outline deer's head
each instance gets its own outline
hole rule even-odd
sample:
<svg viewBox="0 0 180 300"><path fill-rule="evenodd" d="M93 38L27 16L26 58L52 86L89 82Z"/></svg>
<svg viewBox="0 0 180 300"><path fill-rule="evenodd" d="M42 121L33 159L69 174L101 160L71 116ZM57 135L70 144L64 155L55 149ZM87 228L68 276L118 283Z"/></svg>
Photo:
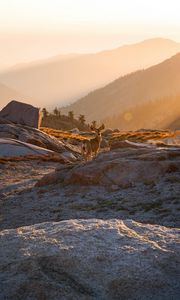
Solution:
<svg viewBox="0 0 180 300"><path fill-rule="evenodd" d="M91 125L90 130L91 128L91 131L97 132L95 133L99 136L101 136L101 131L104 130L105 127L103 123L99 128L97 128Z"/></svg>

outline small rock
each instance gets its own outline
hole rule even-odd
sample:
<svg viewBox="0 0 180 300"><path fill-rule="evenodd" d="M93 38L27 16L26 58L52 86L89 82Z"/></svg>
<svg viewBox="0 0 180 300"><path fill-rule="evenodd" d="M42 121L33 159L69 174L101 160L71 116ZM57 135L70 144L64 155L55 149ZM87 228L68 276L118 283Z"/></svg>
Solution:
<svg viewBox="0 0 180 300"><path fill-rule="evenodd" d="M111 185L111 191L118 191L119 190L119 186L117 185Z"/></svg>
<svg viewBox="0 0 180 300"><path fill-rule="evenodd" d="M104 136L107 136L113 133L113 130L109 128L105 130L102 132L103 137Z"/></svg>
<svg viewBox="0 0 180 300"><path fill-rule="evenodd" d="M79 134L79 132L80 132L78 128L74 128L70 130L69 131L69 132L77 134Z"/></svg>

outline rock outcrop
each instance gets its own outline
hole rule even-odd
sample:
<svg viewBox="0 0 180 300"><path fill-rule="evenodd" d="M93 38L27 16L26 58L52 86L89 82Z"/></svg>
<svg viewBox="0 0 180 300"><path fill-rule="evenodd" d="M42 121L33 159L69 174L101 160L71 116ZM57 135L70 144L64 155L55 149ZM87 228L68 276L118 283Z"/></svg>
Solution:
<svg viewBox="0 0 180 300"><path fill-rule="evenodd" d="M180 248L178 242L180 230L153 225L142 224L129 220L112 219L108 220L92 219L88 220L72 220L53 223L53 222L38 224L27 227L1 231L0 236L1 240L0 247L0 278L1 300L20 299L101 299L148 300L153 299L160 300L179 299L180 291L179 278Z"/></svg>
<svg viewBox="0 0 180 300"><path fill-rule="evenodd" d="M53 151L27 143L21 142L20 141L8 138L0 138L0 157L14 157L30 155L45 155L52 154L53 152Z"/></svg>
<svg viewBox="0 0 180 300"><path fill-rule="evenodd" d="M148 182L157 183L165 174L169 173L180 172L180 148L166 148L159 150L159 148L149 146L148 148L140 146L135 148L130 145L129 148L118 149L99 154L97 158L86 163L82 163L69 170L64 169L63 171L57 169L55 178L57 182L58 173L59 175L59 182L62 182L67 185L75 184L86 185L100 185L110 187L115 185L120 188L127 187L132 187L139 183ZM47 183L47 177L43 177L37 184L37 186L41 186ZM49 178L50 180L51 174L48 174ZM54 174L52 174L53 178Z"/></svg>
<svg viewBox="0 0 180 300"><path fill-rule="evenodd" d="M178 143L174 143L170 140L151 143L139 143L132 141L116 141L111 146L111 150L104 148L97 156L90 161L86 162L82 160L78 162L78 158L82 159L78 150L80 141L76 144L71 144L71 139L65 142L61 142L37 129L21 125L9 124L0 124L0 153L4 158L0 158L0 287L0 300L27 300L92 299L113 300L117 299L130 300L179 300L180 290L179 280L180 276L180 268L179 219L180 148ZM9 159L13 154L20 155L40 154L44 156L54 154L58 156L59 160L33 159Z"/></svg>
<svg viewBox="0 0 180 300"><path fill-rule="evenodd" d="M35 128L38 128L40 124L41 120L41 117L39 109L31 105L13 100L4 107L0 112L0 117L5 119L6 120L16 124L19 124Z"/></svg>
<svg viewBox="0 0 180 300"><path fill-rule="evenodd" d="M2 117L0 117L0 124L14 124L12 122Z"/></svg>
<svg viewBox="0 0 180 300"><path fill-rule="evenodd" d="M68 152L76 154L74 150L70 146L66 145L65 144L54 137L47 134L35 128L33 128L26 126L11 124L0 124L0 138L8 138L15 139L19 141L31 144L47 149L51 150L58 153Z"/></svg>

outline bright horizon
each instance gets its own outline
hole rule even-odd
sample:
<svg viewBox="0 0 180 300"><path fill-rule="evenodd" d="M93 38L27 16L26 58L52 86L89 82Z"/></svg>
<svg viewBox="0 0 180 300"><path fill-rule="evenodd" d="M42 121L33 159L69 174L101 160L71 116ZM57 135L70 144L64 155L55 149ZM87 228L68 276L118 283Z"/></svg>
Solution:
<svg viewBox="0 0 180 300"><path fill-rule="evenodd" d="M180 43L180 20L179 16L180 4L178 0L167 1L157 0L148 1L138 0L133 1L129 0L124 1L118 0L52 0L0 0L0 18L1 22L0 35L1 52L0 63L0 69L13 66L17 64L50 57L58 54L95 52L118 47L124 44L129 44L139 42L146 39L159 37L171 39Z"/></svg>

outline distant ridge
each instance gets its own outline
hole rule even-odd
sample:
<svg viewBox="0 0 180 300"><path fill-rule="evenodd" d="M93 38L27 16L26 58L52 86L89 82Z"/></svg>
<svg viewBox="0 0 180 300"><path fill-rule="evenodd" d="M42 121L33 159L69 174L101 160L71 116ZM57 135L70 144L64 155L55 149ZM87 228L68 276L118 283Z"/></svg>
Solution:
<svg viewBox="0 0 180 300"><path fill-rule="evenodd" d="M151 67L145 70L138 71L125 76L118 79L104 87L88 94L88 95L61 111L65 112L72 109L77 114L84 114L88 121L97 120L102 120L108 117L112 117L115 115L120 114L124 111L133 106L140 105L149 101L168 96L179 95L180 93L180 52L174 56L157 65Z"/></svg>
<svg viewBox="0 0 180 300"><path fill-rule="evenodd" d="M178 96L172 96L155 99L153 101L149 101L139 105L134 106L119 114L115 114L114 116L104 119L103 122L107 127L113 128L117 128L121 130L138 130L143 128L160 129L172 129L174 130L180 128L180 117L179 119L180 113L180 92Z"/></svg>
<svg viewBox="0 0 180 300"><path fill-rule="evenodd" d="M34 105L52 107L57 106L59 107L70 103L78 99L89 92L103 86L125 74L133 72L137 70L147 68L158 63L159 63L180 51L180 44L170 40L157 38L130 45L126 45L112 50L104 51L93 54L71 55L59 56L19 66L15 66L12 70L0 74L0 81L10 87L29 97Z"/></svg>
<svg viewBox="0 0 180 300"><path fill-rule="evenodd" d="M180 117L177 118L173 121L170 123L169 123L167 127L172 130L180 130Z"/></svg>
<svg viewBox="0 0 180 300"><path fill-rule="evenodd" d="M5 85L1 83L0 84L0 110L8 103L12 100L17 100L22 101L28 103L32 102L25 95L23 95L17 91L13 89L12 89Z"/></svg>

